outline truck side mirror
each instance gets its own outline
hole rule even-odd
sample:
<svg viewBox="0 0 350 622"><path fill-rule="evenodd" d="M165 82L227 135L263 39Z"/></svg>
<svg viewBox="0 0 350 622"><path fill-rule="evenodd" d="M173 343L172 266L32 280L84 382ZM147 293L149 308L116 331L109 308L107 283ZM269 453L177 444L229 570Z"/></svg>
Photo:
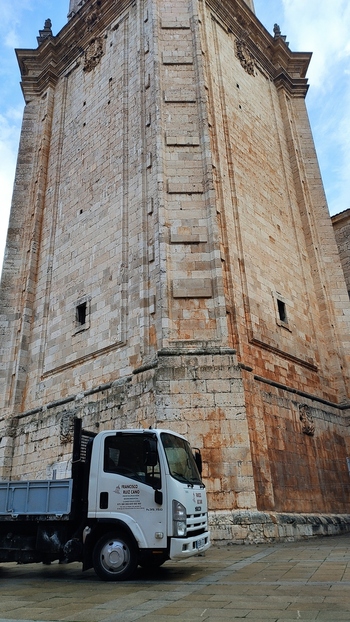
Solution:
<svg viewBox="0 0 350 622"><path fill-rule="evenodd" d="M144 461L145 465L151 467L155 467L158 463L157 443L155 439L145 439L144 442Z"/></svg>
<svg viewBox="0 0 350 622"><path fill-rule="evenodd" d="M194 452L193 454L196 464L198 470L201 476L202 472L202 459L200 450L198 448L194 448Z"/></svg>

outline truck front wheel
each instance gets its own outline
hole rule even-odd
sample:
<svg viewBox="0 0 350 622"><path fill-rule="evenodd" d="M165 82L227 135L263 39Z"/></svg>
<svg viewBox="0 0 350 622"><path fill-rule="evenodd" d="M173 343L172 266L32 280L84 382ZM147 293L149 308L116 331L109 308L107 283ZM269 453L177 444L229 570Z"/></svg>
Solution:
<svg viewBox="0 0 350 622"><path fill-rule="evenodd" d="M118 581L127 580L135 572L138 562L138 557L137 548L130 538L123 534L109 533L100 538L95 545L93 552L93 566L96 573L102 580L109 581Z"/></svg>

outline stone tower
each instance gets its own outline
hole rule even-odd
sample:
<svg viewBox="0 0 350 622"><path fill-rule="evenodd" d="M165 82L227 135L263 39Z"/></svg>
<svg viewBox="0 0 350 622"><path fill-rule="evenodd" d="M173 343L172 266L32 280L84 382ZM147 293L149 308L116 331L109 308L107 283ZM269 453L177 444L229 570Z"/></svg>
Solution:
<svg viewBox="0 0 350 622"><path fill-rule="evenodd" d="M305 108L309 53L292 53L277 26L273 38L255 16L253 3L236 0L71 0L68 22L58 35L41 38L37 50L17 50L26 103L1 291L1 476L16 478L49 477L53 468L63 477L69 470L72 421L81 416L84 426L95 431L106 427L163 426L182 432L202 451L214 537L243 540L311 534L313 529L329 531L347 523L350 487L346 458L349 454L350 307Z"/></svg>

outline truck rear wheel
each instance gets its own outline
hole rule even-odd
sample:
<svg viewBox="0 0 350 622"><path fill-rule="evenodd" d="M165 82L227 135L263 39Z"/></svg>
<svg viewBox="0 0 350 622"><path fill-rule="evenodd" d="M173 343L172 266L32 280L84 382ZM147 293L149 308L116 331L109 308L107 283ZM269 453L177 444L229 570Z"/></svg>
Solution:
<svg viewBox="0 0 350 622"><path fill-rule="evenodd" d="M138 557L137 548L130 538L123 534L109 533L100 538L96 544L93 551L93 566L96 573L102 580L109 581L118 581L127 580L135 572L138 562Z"/></svg>

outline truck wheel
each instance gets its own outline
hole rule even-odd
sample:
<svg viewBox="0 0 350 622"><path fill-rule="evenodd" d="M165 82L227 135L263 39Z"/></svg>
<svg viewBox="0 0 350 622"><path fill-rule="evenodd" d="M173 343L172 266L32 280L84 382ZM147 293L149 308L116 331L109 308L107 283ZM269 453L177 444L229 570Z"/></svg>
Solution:
<svg viewBox="0 0 350 622"><path fill-rule="evenodd" d="M96 544L93 551L93 566L96 573L102 580L109 581L118 581L127 580L134 572L138 563L138 557L136 545L126 536L113 533L109 533L100 538Z"/></svg>

